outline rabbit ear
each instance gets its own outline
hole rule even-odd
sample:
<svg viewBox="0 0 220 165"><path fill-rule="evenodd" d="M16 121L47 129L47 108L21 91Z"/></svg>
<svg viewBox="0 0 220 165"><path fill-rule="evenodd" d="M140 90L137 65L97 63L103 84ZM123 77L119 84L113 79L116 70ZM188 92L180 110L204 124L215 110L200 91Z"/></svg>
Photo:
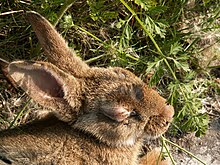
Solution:
<svg viewBox="0 0 220 165"><path fill-rule="evenodd" d="M2 71L2 72L9 82L10 83L12 84L15 89L17 89L17 84L16 83L11 77L8 73L7 69L9 64L9 62L5 61L5 60L0 58L0 67Z"/></svg>
<svg viewBox="0 0 220 165"><path fill-rule="evenodd" d="M26 13L26 17L27 19L31 24L37 36L42 47L47 55L50 62L55 65L62 70L63 70L68 73L70 73L76 77L82 77L88 73L89 66L78 57L76 55L68 46L65 41L62 37L48 21L42 16L40 14L33 11L29 11L27 12Z"/></svg>
<svg viewBox="0 0 220 165"><path fill-rule="evenodd" d="M71 112L67 112L70 107L71 101L75 104L78 100L66 100L66 97L69 97L70 93L73 95L80 91L75 92L76 90L80 90L79 86L79 82L73 77L68 75L61 70L57 68L51 64L43 62L20 61L16 61L9 64L7 69L8 73L11 77L23 90L27 92L27 94L37 102L43 106L53 109L58 114L63 117L65 112L66 118L62 120L68 120L68 113L71 117Z"/></svg>
<svg viewBox="0 0 220 165"><path fill-rule="evenodd" d="M39 98L54 98L52 97L58 98L62 98L64 95L63 87L62 86L61 75L56 74L57 71L53 68L48 66L43 63L37 63L29 61L17 61L9 64L8 68L8 72L9 74L19 86L25 90L29 95L38 95L42 96Z"/></svg>

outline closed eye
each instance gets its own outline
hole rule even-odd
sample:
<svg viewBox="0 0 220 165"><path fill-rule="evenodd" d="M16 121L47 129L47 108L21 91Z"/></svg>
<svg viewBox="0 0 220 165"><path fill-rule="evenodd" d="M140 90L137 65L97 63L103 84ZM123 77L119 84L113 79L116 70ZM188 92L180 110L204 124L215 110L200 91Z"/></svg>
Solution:
<svg viewBox="0 0 220 165"><path fill-rule="evenodd" d="M138 120L142 120L142 116L134 109L130 114L130 117L132 117Z"/></svg>

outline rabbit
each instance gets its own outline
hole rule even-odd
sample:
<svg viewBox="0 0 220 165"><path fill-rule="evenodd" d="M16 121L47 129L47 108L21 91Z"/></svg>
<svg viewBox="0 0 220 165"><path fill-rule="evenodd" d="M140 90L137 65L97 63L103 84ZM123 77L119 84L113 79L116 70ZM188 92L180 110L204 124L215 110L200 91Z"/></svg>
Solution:
<svg viewBox="0 0 220 165"><path fill-rule="evenodd" d="M150 88L139 78L129 71L119 67L102 68L89 66L83 61L70 49L65 41L50 23L41 15L33 11L28 11L24 15L31 24L33 29L36 34L43 49L48 57L49 62L35 61L21 61L8 62L2 59L0 61L4 74L17 84L34 100L41 105L52 110L45 117L35 121L9 130L0 131L0 165L5 165L9 164L16 165L26 164L39 165L45 164L62 165L66 164L71 165L91 164L122 165L156 164L155 159L145 158L141 161L139 157L141 150L143 141L147 139L156 138L165 132L169 126L174 114L173 106L167 104L166 100L162 97L154 90ZM160 163L165 164L162 160Z"/></svg>
<svg viewBox="0 0 220 165"><path fill-rule="evenodd" d="M161 148L159 147L155 147L157 148L154 148L145 155L142 157L141 158L139 162L139 164L144 165L170 165L172 164L170 159L168 159L161 161L162 158L160 158L164 155L161 154Z"/></svg>

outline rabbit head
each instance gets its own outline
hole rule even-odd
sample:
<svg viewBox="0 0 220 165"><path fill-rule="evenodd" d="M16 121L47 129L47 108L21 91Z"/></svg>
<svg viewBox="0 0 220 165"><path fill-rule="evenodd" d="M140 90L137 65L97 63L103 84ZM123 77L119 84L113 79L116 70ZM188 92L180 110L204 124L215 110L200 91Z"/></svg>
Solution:
<svg viewBox="0 0 220 165"><path fill-rule="evenodd" d="M41 105L52 109L53 113L61 120L69 123L74 128L80 130L93 136L101 142L111 146L128 146L133 145L145 137L150 138L157 137L166 131L172 119L174 112L173 107L167 104L165 99L160 96L156 91L150 88L139 78L132 73L124 69L117 67L104 68L90 67L78 57L74 53L67 45L64 40L47 20L38 13L32 11L25 13L26 17L31 24L48 58L49 62L18 61L7 63L3 61L0 63L6 71L8 76L12 78L28 95Z"/></svg>

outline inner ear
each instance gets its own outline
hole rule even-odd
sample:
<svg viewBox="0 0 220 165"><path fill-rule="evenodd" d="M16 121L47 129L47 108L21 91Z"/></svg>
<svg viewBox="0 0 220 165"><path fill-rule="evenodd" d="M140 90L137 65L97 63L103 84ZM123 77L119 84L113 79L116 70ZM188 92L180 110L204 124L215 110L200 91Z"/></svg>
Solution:
<svg viewBox="0 0 220 165"><path fill-rule="evenodd" d="M29 74L33 75L32 76L32 80L35 86L40 90L51 97L58 97L63 98L64 96L64 92L61 84L55 77L50 74L52 73L45 71L47 70L41 69L34 69L30 71L29 70Z"/></svg>
<svg viewBox="0 0 220 165"><path fill-rule="evenodd" d="M63 87L65 84L64 78L61 73L57 68L50 64L44 63L36 63L29 61L17 61L19 62L14 62L9 65L8 70L10 75L17 84L23 89L32 97L39 97L39 100L41 97L54 98L63 98L65 94L64 91Z"/></svg>

